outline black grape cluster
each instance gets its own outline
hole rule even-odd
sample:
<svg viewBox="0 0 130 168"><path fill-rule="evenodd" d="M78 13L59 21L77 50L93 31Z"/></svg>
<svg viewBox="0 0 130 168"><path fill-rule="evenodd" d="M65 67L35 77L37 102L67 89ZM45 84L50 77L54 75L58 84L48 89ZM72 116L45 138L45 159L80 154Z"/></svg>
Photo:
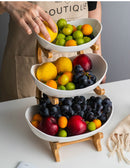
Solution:
<svg viewBox="0 0 130 168"><path fill-rule="evenodd" d="M76 96L73 98L60 98L59 100L59 104L57 105L52 105L47 95L43 94L43 96L40 100L40 105L39 103L40 110L39 112L42 117L46 117L51 116L55 117L57 119L61 116L66 116L68 120L71 116L75 115L79 115L84 118L85 121L92 121L95 119L100 119L102 123L102 124L106 122L111 113L112 109L112 103L110 99L108 98L106 98L102 99L101 97L97 96L98 97L92 96L88 99L84 99L86 98L83 96Z"/></svg>
<svg viewBox="0 0 130 168"><path fill-rule="evenodd" d="M81 65L77 65L74 67L74 71L73 80L72 80L76 87L76 89L81 89L89 86L94 84L95 82L96 84L96 77L93 73L89 71L85 72Z"/></svg>
<svg viewBox="0 0 130 168"><path fill-rule="evenodd" d="M85 119L85 120L89 121L93 121L95 119L100 119L102 123L102 124L106 122L110 115L112 110L112 103L110 99L108 98L106 98L102 99L101 97L97 96L98 97L92 96L88 99L87 100L87 112L86 112L84 117Z"/></svg>

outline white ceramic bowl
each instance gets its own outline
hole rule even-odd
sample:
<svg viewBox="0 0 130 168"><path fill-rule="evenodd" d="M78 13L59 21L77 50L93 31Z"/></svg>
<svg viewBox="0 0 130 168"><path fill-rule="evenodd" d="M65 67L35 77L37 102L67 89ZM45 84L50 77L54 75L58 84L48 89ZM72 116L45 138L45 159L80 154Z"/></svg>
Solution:
<svg viewBox="0 0 130 168"><path fill-rule="evenodd" d="M38 113L39 109L39 106L37 105L33 106L32 106L27 109L25 113L25 117L28 124L31 130L35 135L44 140L51 142L67 142L74 141L89 137L103 130L103 128L107 125L108 125L109 122L112 116L113 112L113 109L109 116L108 120L99 128L91 132L86 133L79 135L67 137L63 137L53 136L47 134L34 127L31 123L32 122L30 122L34 114ZM88 98L93 95L94 96L96 95L94 94L86 94L88 95L83 95L87 98ZM100 97L104 98L107 96L102 96Z"/></svg>
<svg viewBox="0 0 130 168"><path fill-rule="evenodd" d="M102 26L101 22L100 24L98 20L94 19L86 18L82 18L84 19L80 19L73 21L68 22L68 23L76 26L85 24L89 24L93 27L93 31L94 35L95 38L93 39L89 42L81 45L68 47L64 46L55 45L55 44L49 42L38 35L36 33L36 37L38 41L42 47L47 49L48 50L55 50L61 52L74 52L86 49L92 46L96 41L100 34L102 30Z"/></svg>
<svg viewBox="0 0 130 168"><path fill-rule="evenodd" d="M97 87L101 82L106 74L108 67L107 63L103 57L96 54L88 53L90 54L87 54L91 60L92 62L92 73L96 76L97 80L96 83L88 87L82 89L68 90L62 90L54 89L46 85L38 80L35 74L36 72L37 67L38 69L39 64L33 65L31 68L31 74L34 80L36 85L39 89L41 91L50 96L57 97L71 97L84 94L85 93L87 93L91 91Z"/></svg>

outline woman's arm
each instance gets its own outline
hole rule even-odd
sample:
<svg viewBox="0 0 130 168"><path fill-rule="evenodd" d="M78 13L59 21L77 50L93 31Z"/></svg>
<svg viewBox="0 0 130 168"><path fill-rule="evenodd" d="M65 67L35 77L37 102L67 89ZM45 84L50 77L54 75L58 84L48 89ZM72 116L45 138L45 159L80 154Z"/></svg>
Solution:
<svg viewBox="0 0 130 168"><path fill-rule="evenodd" d="M15 2L8 1L4 1L0 3L0 10L3 11L8 12L11 16L11 17L15 19L20 26L28 33L26 34L32 34L32 31L39 33L41 31L46 39L49 41L50 41L50 36L43 22L43 20L47 22L48 22L49 25L51 29L55 32L57 32L57 29L55 24L50 15L49 15L41 8L39 6L29 2L24 1L24 2L17 1Z"/></svg>
<svg viewBox="0 0 130 168"><path fill-rule="evenodd" d="M102 10L101 7L101 2L97 1L97 5L96 9L88 12L88 17L91 18L97 19L100 23L101 21ZM102 55L101 48L101 34L95 44L97 44L99 46L99 50L95 51L94 52L100 55Z"/></svg>

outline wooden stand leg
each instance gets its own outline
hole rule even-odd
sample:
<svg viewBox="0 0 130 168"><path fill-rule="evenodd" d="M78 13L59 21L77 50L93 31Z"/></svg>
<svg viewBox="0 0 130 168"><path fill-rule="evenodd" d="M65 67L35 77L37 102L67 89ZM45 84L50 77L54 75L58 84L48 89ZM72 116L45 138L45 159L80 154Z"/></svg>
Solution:
<svg viewBox="0 0 130 168"><path fill-rule="evenodd" d="M79 52L78 50L77 55L84 54L84 51L82 50L80 51Z"/></svg>
<svg viewBox="0 0 130 168"><path fill-rule="evenodd" d="M55 158L56 162L59 162L60 161L60 157L59 152L58 143L50 142L51 149Z"/></svg>
<svg viewBox="0 0 130 168"><path fill-rule="evenodd" d="M53 52L46 49L43 49L44 53L44 55L48 58L52 58L53 56Z"/></svg>
<svg viewBox="0 0 130 168"><path fill-rule="evenodd" d="M90 137L75 141L61 143L57 142L50 142L51 149L53 154L56 161L57 162L61 161L60 160L59 149L60 148L63 146L70 145L76 143L82 142L85 141L92 140L95 147L96 147L97 151L101 151L102 149L101 144L101 140L103 137L103 133L101 132L98 133Z"/></svg>
<svg viewBox="0 0 130 168"><path fill-rule="evenodd" d="M36 94L37 104L39 104L39 100L41 97L41 92L36 86Z"/></svg>
<svg viewBox="0 0 130 168"><path fill-rule="evenodd" d="M93 141L94 146L96 147L97 151L102 151L101 142L101 138L103 138L103 133L100 132L100 133L95 134L92 139Z"/></svg>
<svg viewBox="0 0 130 168"><path fill-rule="evenodd" d="M42 62L42 50L39 43L38 42L37 40L36 51L36 62L39 64L43 63Z"/></svg>
<svg viewBox="0 0 130 168"><path fill-rule="evenodd" d="M53 105L59 104L59 98L48 96L48 97Z"/></svg>
<svg viewBox="0 0 130 168"><path fill-rule="evenodd" d="M90 47L93 51L99 50L99 45L95 44Z"/></svg>
<svg viewBox="0 0 130 168"><path fill-rule="evenodd" d="M105 89L101 89L98 85L94 90L94 92L98 95L104 95L105 93Z"/></svg>
<svg viewBox="0 0 130 168"><path fill-rule="evenodd" d="M36 62L40 64L42 63L42 51L40 46L38 42L37 41L36 50ZM36 92L37 104L39 104L39 100L41 97L41 92L36 86Z"/></svg>

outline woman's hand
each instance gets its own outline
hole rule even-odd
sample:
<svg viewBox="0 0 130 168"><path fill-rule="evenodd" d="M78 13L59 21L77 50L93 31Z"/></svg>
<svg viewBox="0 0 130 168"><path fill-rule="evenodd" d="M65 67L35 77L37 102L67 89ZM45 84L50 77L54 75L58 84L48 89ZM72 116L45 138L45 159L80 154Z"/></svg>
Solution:
<svg viewBox="0 0 130 168"><path fill-rule="evenodd" d="M45 12L43 9L36 5L32 3L28 2L13 2L9 1L5 2L4 1L0 3L6 12L7 11L23 28L27 33L28 34L32 34L32 30L33 31L38 34L41 31L46 39L49 41L50 41L50 37L46 28L43 22L44 21L48 22L49 25L52 30L52 31L57 32L57 29L55 24L51 17L46 13Z"/></svg>

